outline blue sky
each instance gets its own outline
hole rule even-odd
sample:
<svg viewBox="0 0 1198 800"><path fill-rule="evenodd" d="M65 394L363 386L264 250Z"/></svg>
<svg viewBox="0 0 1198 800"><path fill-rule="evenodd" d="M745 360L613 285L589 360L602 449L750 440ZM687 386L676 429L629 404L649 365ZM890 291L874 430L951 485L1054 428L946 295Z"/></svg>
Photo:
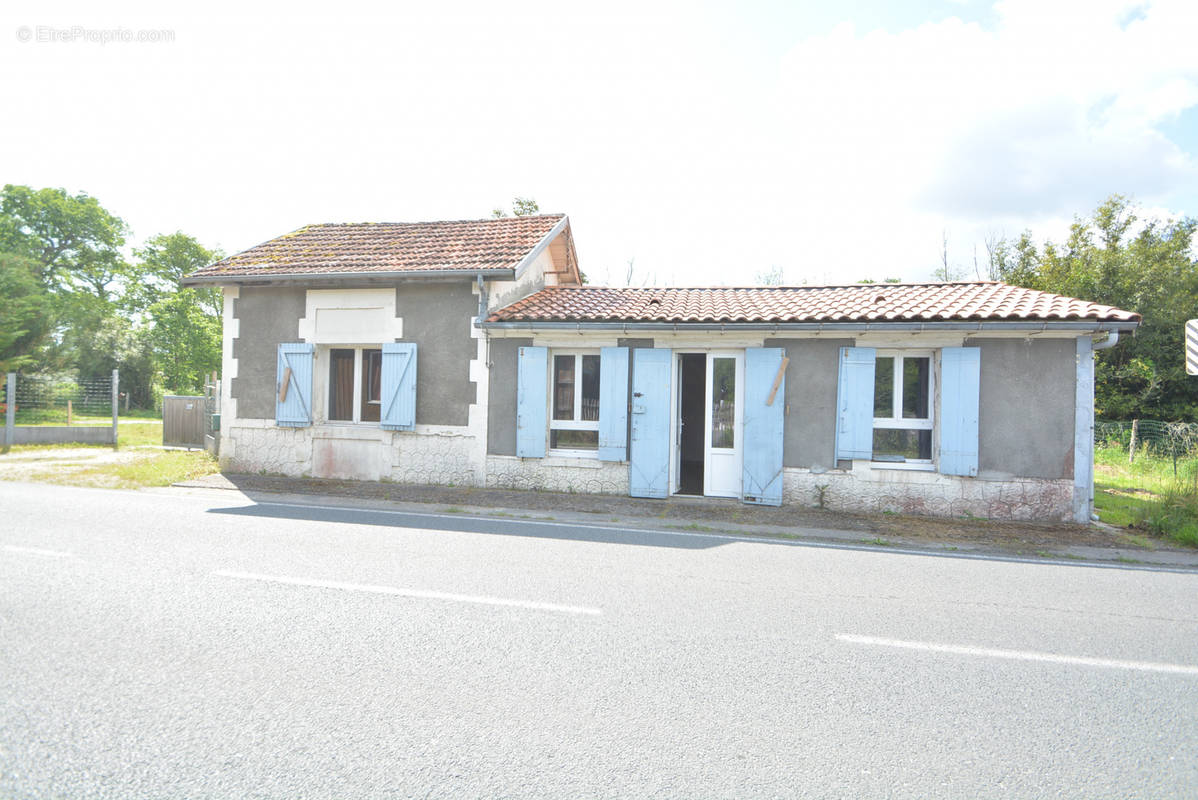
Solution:
<svg viewBox="0 0 1198 800"><path fill-rule="evenodd" d="M544 210L570 213L583 267L593 281L619 283L633 260L638 281L683 285L744 285L775 266L789 283L851 282L866 277L927 278L938 264L942 235L948 235L950 262L969 275L986 238L1030 229L1038 236L1062 236L1073 215L1087 213L1112 191L1129 194L1154 215L1198 214L1198 56L1192 42L1198 10L1190 0L1142 3L1107 0L1023 0L943 2L521 3L287 5L286 13L220 0L196 8L170 9L159 3L38 3L16 0L0 10L0 102L8 117L0 130L0 181L88 191L130 222L136 240L178 228L231 252L312 222L480 218L515 195L534 196ZM169 30L168 42L37 41L41 30Z"/></svg>

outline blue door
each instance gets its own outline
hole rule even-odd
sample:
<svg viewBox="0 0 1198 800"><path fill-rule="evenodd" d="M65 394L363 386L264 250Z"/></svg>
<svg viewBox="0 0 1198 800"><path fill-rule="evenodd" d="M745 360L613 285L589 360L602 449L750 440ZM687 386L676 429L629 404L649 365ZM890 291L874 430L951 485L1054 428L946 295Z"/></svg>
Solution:
<svg viewBox="0 0 1198 800"><path fill-rule="evenodd" d="M634 349L633 354L633 370L631 414L630 471L630 494L635 497L666 498L669 492L670 438L670 412L672 351L667 349Z"/></svg>
<svg viewBox="0 0 1198 800"><path fill-rule="evenodd" d="M783 463L785 388L785 354L782 348L748 348L745 353L745 381L743 426L745 446L743 465L743 500L747 503L781 506L783 491Z"/></svg>

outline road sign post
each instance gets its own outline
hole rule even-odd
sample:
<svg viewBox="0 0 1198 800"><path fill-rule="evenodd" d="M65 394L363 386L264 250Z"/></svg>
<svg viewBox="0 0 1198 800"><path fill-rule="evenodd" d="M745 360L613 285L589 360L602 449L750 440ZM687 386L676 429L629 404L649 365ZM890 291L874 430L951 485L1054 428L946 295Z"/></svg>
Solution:
<svg viewBox="0 0 1198 800"><path fill-rule="evenodd" d="M1185 337L1186 371L1188 375L1198 375L1198 319L1190 319L1185 324Z"/></svg>

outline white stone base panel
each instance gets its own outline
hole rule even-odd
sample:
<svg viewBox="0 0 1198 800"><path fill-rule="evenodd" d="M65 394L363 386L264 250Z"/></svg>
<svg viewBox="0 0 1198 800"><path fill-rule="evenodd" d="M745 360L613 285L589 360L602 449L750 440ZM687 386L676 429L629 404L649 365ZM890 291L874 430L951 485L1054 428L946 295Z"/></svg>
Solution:
<svg viewBox="0 0 1198 800"><path fill-rule="evenodd" d="M627 495L629 491L629 469L626 463L570 458L523 459L516 457L491 455L487 459L487 487L529 490L602 494Z"/></svg>
<svg viewBox="0 0 1198 800"><path fill-rule="evenodd" d="M232 425L222 434L221 468L236 472L306 477L393 481L399 483L468 486L598 494L628 495L629 473L627 463L556 457L533 459L490 455L477 464L478 442L475 436L446 431L395 432L366 427L332 426L284 428L256 420L247 425ZM819 507L821 486L823 507L841 511L890 512L945 517L971 516L1001 520L1071 521L1073 481L1023 478L992 479L960 477L920 471L876 469L867 461L858 461L852 470L835 470L819 473L793 468L784 469L784 504Z"/></svg>
<svg viewBox="0 0 1198 800"><path fill-rule="evenodd" d="M1070 479L1057 480L1029 478L988 479L944 475L923 471L874 469L868 461L855 462L852 470L833 470L815 474L805 469L788 468L784 470L784 503L812 507L821 506L821 486L823 507L833 510L854 512L888 512L943 517L976 517L1000 520L1041 521L1071 521L1073 485Z"/></svg>
<svg viewBox="0 0 1198 800"><path fill-rule="evenodd" d="M483 485L483 465L473 456L479 449L474 436L446 432L390 431L370 427L324 426L289 428L258 424L230 427L222 436L221 467L236 472L276 474L289 476L362 480L387 480L405 483L475 486Z"/></svg>

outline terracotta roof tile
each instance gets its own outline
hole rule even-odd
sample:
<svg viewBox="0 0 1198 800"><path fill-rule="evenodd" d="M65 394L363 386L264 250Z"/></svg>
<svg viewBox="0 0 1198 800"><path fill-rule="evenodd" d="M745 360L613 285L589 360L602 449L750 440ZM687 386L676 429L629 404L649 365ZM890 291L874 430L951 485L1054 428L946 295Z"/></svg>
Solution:
<svg viewBox="0 0 1198 800"><path fill-rule="evenodd" d="M310 275L314 274L423 271L471 271L514 268L565 216L558 214L464 221L405 223L355 223L310 225L258 245L195 272L189 277Z"/></svg>
<svg viewBox="0 0 1198 800"><path fill-rule="evenodd" d="M655 322L678 323L748 322L827 322L1042 321L1083 320L1138 323L1141 315L1104 305L995 282L959 282L912 284L861 284L842 286L726 288L610 288L593 286L548 288L490 314L487 322Z"/></svg>

